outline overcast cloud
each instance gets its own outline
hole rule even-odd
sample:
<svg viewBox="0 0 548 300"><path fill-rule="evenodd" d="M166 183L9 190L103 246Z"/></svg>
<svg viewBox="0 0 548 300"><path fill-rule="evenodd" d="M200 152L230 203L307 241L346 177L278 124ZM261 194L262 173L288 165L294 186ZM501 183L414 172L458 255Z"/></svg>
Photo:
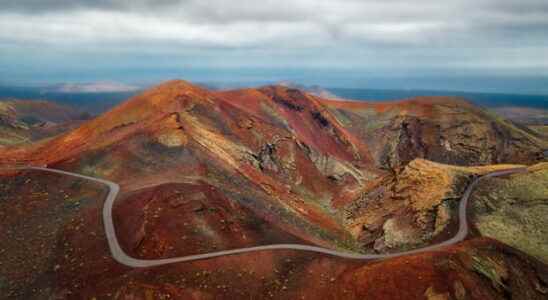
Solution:
<svg viewBox="0 0 548 300"><path fill-rule="evenodd" d="M0 65L7 71L31 74L34 69L50 68L62 73L85 65L82 61L93 63L92 69L152 67L193 68L233 67L254 68L328 68L375 71L385 74L407 72L425 73L433 70L461 72L466 71L502 75L548 76L548 0L434 0L412 1L393 0L379 1L357 0L279 0L275 1L239 0L122 0L4 0L0 9Z"/></svg>

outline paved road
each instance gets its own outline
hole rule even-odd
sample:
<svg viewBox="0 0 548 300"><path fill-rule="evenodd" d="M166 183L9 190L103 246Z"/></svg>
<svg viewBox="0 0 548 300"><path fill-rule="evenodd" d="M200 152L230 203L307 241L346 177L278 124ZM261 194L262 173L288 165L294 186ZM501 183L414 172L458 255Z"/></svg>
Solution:
<svg viewBox="0 0 548 300"><path fill-rule="evenodd" d="M114 202L119 192L119 185L113 182L106 180L82 175L70 172L42 167L22 167L16 169L27 169L51 172L85 179L103 184L109 187L109 192L103 206L103 220L108 243L112 257L118 262L129 267L139 268L159 266L164 265L212 258L221 256L232 255L250 252L270 250L299 250L320 253L349 259L370 260L375 260L391 258L406 255L435 250L445 246L451 245L461 241L467 236L469 229L466 212L470 196L474 188L481 179L518 173L527 172L527 168L518 168L498 171L490 173L475 179L467 188L461 199L459 206L459 230L452 238L437 244L409 251L389 254L364 254L345 252L333 250L316 246L297 244L277 244L226 250L172 258L147 260L134 258L126 254L121 247L116 236L112 215L112 210Z"/></svg>

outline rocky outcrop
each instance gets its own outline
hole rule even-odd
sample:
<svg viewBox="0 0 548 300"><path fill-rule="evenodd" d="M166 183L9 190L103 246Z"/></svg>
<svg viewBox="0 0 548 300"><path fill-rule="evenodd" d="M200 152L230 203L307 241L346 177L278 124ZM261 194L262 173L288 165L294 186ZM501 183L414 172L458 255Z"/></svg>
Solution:
<svg viewBox="0 0 548 300"><path fill-rule="evenodd" d="M357 200L346 207L347 217L347 226L365 248L373 249L380 252L392 251L396 249L407 249L428 242L437 237L443 237L452 226L456 226L457 208L460 198L474 175L479 175L499 169L505 169L513 166L504 165L481 167L460 167L436 163L421 159L415 159L402 169L393 175L387 177L374 186L367 188Z"/></svg>
<svg viewBox="0 0 548 300"><path fill-rule="evenodd" d="M425 97L392 103L373 103L334 101L324 101L337 118L353 133L357 135L367 143L379 168L395 170L404 166L415 158L422 158L441 163L472 166L500 163L534 163L544 159L543 150L548 148L548 141L521 127L459 99L447 97Z"/></svg>

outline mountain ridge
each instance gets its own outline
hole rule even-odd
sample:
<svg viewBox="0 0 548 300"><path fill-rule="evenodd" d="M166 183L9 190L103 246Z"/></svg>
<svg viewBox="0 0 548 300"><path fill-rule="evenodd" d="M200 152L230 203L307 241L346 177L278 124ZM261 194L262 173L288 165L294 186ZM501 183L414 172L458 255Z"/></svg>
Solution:
<svg viewBox="0 0 548 300"><path fill-rule="evenodd" d="M459 100L429 98L385 104L333 102L292 88L277 86L227 91L209 91L184 81L170 81L137 95L112 110L60 136L29 145L0 149L0 168L16 165L41 165L117 182L121 189L112 210L114 227L123 250L135 258L156 259L275 243L313 244L332 249L369 253L392 253L446 240L456 229L456 205L473 176L513 166L492 163L531 164L543 159L536 156L544 142L500 118ZM6 236L7 261L0 268L9 280L6 289L31 293L19 275L29 273L51 280L54 294L76 294L86 298L137 295L166 294L183 298L212 298L220 291L234 297L268 295L271 287L283 298L300 298L301 294L338 298L366 296L388 298L402 295L397 288L382 288L387 279L414 283L405 294L412 298L440 293L492 298L507 293L506 283L514 293L527 288L529 298L540 297L545 266L537 263L534 258L471 232L470 240L437 251L366 264L291 250L261 252L143 270L123 268L109 256L101 215L105 191L96 185L36 171L11 171L0 176L0 214L0 232ZM28 234L36 229L26 223L37 224L56 234ZM481 210L482 218L497 218L505 213ZM45 245L48 253L22 259L21 253L43 251ZM542 177L523 177L535 185L542 185ZM480 230L500 223L479 221ZM543 190L526 194L533 202ZM518 274L528 274L527 281L515 279ZM513 199L501 199L500 203L515 203ZM381 288L364 288L363 283ZM533 168L546 168L545 163Z"/></svg>
<svg viewBox="0 0 548 300"><path fill-rule="evenodd" d="M118 181L127 194L157 184L199 179L225 192L242 194L236 187L243 184L250 189L238 197L260 215L275 222L282 215L284 227L300 238L318 243L341 244L356 250L354 224L348 224L345 218L345 207L404 169L413 159L422 158L440 162L469 165L501 162L528 161L532 148L516 148L506 136L518 135L520 143L533 146L536 142L516 129L509 127L510 134L499 134L498 127L507 126L462 99L426 97L393 103L358 103L328 100L286 86L267 86L259 88L212 92L183 80L172 80L154 87L132 98L106 113L57 138L29 147L2 150L8 160L57 167ZM482 156L483 148L475 149L476 143L488 150L504 146L511 158ZM508 146L482 139L481 133L500 137ZM261 201L247 201L246 197L260 197ZM170 174L168 182L159 174Z"/></svg>

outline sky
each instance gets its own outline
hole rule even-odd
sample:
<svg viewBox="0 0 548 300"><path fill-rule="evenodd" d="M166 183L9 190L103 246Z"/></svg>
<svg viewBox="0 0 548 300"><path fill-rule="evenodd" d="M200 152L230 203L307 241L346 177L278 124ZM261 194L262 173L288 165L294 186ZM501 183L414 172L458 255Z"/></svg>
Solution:
<svg viewBox="0 0 548 300"><path fill-rule="evenodd" d="M2 0L0 11L0 84L47 84L67 82L119 82L129 84L148 84L172 78L227 84L253 84L286 80L332 87L417 89L437 89L548 94L548 0L386 0L382 1L360 0L155 0Z"/></svg>

